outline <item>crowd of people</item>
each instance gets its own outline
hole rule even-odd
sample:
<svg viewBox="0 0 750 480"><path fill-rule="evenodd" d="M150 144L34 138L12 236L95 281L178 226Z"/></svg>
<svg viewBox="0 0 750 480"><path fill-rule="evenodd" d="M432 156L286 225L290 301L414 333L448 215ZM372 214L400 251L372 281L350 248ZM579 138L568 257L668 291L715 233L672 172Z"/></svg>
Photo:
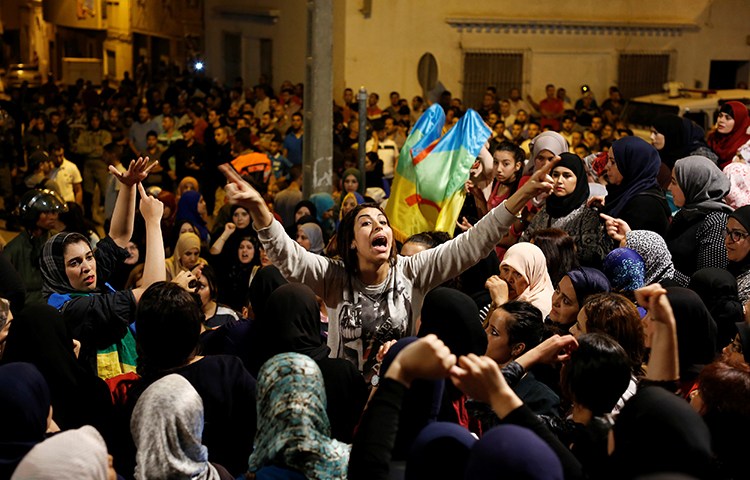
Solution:
<svg viewBox="0 0 750 480"><path fill-rule="evenodd" d="M735 433L750 426L750 317L744 311L750 296L750 119L743 103L725 102L710 133L685 118L668 114L653 119L650 141L634 136L622 115L625 101L614 86L600 107L587 87L575 103L551 84L539 102L514 87L506 99L490 86L476 110L493 132L465 181L465 203L453 232L427 231L398 242L384 209L411 128L430 105L419 95L409 101L393 91L384 109L376 92L368 98L365 172L358 170L359 111L351 88L333 105L334 192L305 195L302 189L304 85L284 81L277 93L265 79L249 88L238 78L230 88L191 76L138 89L128 77L115 86L79 83L63 89L51 79L37 91L17 90L0 103L0 186L9 228L20 231L0 256L0 479L86 478L307 479L529 478L534 479L674 478L746 479L743 455L750 442ZM466 113L466 105L446 91L437 102L445 113L444 134Z"/></svg>

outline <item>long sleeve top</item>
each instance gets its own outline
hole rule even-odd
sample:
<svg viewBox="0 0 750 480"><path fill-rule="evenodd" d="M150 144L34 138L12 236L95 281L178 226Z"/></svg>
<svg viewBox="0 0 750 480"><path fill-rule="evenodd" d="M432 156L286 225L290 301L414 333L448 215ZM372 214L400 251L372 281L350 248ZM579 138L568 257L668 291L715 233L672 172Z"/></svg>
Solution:
<svg viewBox="0 0 750 480"><path fill-rule="evenodd" d="M431 289L456 276L482 259L506 233L515 218L502 204L492 210L470 230L439 246L410 257L397 256L385 280L380 284L368 285L347 273L342 261L328 258L308 252L289 237L279 222L275 221L268 227L258 230L258 236L269 258L287 280L308 285L327 305L329 320L328 342L332 357L345 358L353 362L361 372L367 372L375 363L375 354L382 343L416 333L416 323L424 297Z"/></svg>

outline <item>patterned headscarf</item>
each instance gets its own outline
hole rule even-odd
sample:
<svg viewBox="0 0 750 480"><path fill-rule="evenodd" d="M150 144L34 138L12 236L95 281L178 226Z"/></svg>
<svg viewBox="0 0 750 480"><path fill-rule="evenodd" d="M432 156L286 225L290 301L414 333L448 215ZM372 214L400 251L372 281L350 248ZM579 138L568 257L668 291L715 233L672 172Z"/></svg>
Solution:
<svg viewBox="0 0 750 480"><path fill-rule="evenodd" d="M204 411L202 399L187 379L178 374L170 374L155 382L146 389L137 402L131 418L131 432L137 449L135 475L136 480L159 478L176 478L208 480L219 479L219 474L208 460L208 450L201 442L204 424Z"/></svg>
<svg viewBox="0 0 750 480"><path fill-rule="evenodd" d="M103 480L108 478L108 467L109 463L107 447L100 433L93 427L88 425L74 430L68 430L53 436L35 446L24 458L14 472L10 480L49 480L67 478L75 478L81 480Z"/></svg>
<svg viewBox="0 0 750 480"><path fill-rule="evenodd" d="M645 285L660 282L666 279L673 279L675 275L675 268L673 263L671 254L663 238L656 233L648 230L634 230L626 233L626 247L635 251L642 257L645 269L645 275L644 279Z"/></svg>
<svg viewBox="0 0 750 480"><path fill-rule="evenodd" d="M272 464L297 470L310 480L345 479L348 466L350 446L330 438L330 424L326 412L326 398L322 374L316 363L309 357L296 353L283 353L273 357L261 367L257 387L258 426L254 450L249 459L249 470L254 473L264 466Z"/></svg>
<svg viewBox="0 0 750 480"><path fill-rule="evenodd" d="M45 300L54 293L63 294L76 292L70 284L65 269L64 254L66 242L76 241L81 241L90 246L87 238L79 233L71 232L63 232L55 235L46 242L43 248L40 260L40 266L43 278L42 293Z"/></svg>
<svg viewBox="0 0 750 480"><path fill-rule="evenodd" d="M734 162L727 165L722 172L729 178L730 184L730 189L725 198L725 202L734 209L750 204L750 165L744 163Z"/></svg>
<svg viewBox="0 0 750 480"><path fill-rule="evenodd" d="M645 266L643 258L635 251L629 248L620 247L612 251L604 258L602 270L609 280L613 291L618 292L632 292L644 286L645 278Z"/></svg>

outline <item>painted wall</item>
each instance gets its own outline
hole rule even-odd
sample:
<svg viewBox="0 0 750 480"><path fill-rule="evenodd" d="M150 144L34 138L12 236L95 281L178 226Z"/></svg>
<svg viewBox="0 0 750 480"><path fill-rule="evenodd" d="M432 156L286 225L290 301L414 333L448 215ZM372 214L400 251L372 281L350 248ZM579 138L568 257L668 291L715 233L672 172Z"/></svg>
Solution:
<svg viewBox="0 0 750 480"><path fill-rule="evenodd" d="M229 0L205 0L205 56L208 75L225 82L233 80L224 78L223 55L222 45L224 32L242 34L242 59L241 72L246 85L255 85L259 77L259 45L261 39L271 39L273 43L273 75L272 84L277 88L285 79L295 83L304 82L305 68L307 8L305 0L288 0L269 7L267 3L254 0L240 3ZM278 12L276 24L271 24L255 20L251 12L267 12L272 10Z"/></svg>
<svg viewBox="0 0 750 480"><path fill-rule="evenodd" d="M397 90L407 97L421 93L416 74L417 61L428 50L437 58L440 81L456 96L462 96L462 59L464 51L475 49L501 49L527 52L524 92L541 99L545 84L552 82L565 87L573 97L582 83L589 83L598 99L606 99L606 88L617 81L617 55L619 51L640 52L673 51L673 79L693 88L697 81L707 87L711 60L749 60L750 48L746 42L750 3L745 0L670 0L651 2L638 0L607 2L606 12L597 0L566 2L539 0L535 2L517 2L482 0L466 0L457 7L455 2L379 0L373 2L371 17L366 19L359 11L362 2L346 2L345 21L345 47L343 73L343 83L334 86L337 93L344 84L353 88L363 85L381 94L381 101L390 90ZM561 33L494 33L460 32L446 23L446 19L455 17L515 19L548 19L603 22L655 22L696 24L700 31L679 36L580 35Z"/></svg>

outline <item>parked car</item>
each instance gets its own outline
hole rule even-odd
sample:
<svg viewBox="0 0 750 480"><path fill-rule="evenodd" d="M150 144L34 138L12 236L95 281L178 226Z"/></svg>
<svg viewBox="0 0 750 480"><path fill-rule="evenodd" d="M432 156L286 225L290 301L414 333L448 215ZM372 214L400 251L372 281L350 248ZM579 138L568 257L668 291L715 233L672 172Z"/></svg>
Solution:
<svg viewBox="0 0 750 480"><path fill-rule="evenodd" d="M736 100L746 105L750 104L750 90L731 89L733 90L680 90L680 96L672 98L665 92L637 97L628 100L621 116L633 131L635 135L650 141L650 128L654 119L658 116L664 114L676 114L691 119L707 132L713 127L719 110L725 101Z"/></svg>
<svg viewBox="0 0 750 480"><path fill-rule="evenodd" d="M6 86L9 88L16 88L21 87L24 82L27 82L29 87L36 88L42 86L42 77L38 64L13 64L9 66L6 78Z"/></svg>

